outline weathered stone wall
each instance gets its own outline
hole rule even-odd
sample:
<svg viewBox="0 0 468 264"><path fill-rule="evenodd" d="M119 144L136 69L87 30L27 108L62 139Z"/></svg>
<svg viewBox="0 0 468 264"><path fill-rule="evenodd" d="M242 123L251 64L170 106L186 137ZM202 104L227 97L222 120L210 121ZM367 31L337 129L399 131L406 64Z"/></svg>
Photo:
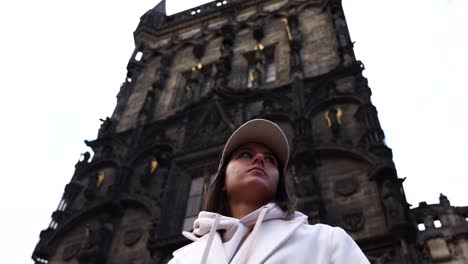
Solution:
<svg viewBox="0 0 468 264"><path fill-rule="evenodd" d="M221 25L228 22L228 17L215 19L207 24L204 30L200 24L195 23L172 34L178 36L180 40L176 42L173 47L167 47L175 52L169 79L159 98L155 111L155 119L163 119L175 113L181 106L179 97L184 95L182 90L186 84L186 76L196 64L201 63L205 66L211 66L220 58L220 52L221 38L216 36L220 31ZM327 73L338 64L337 46L332 23L326 12L322 11L320 7L311 5L299 12L300 29L303 36L303 47L301 52L305 77L312 77ZM268 16L265 23L264 36L261 42L266 47L274 47L274 57L276 68L276 80L262 89L270 89L290 82L290 49L284 17L280 16ZM248 19L255 15L255 8L250 8L244 11L240 11L236 19L241 26L236 32L234 48L234 55L229 83L232 89L245 89L247 85L247 62L245 58L246 53L254 51L257 43L252 34L252 29L248 22L245 26L240 22ZM141 108L159 65L159 56L144 62L146 66L135 81L134 89L122 118L119 122L117 131L121 132L130 129L135 126L138 114ZM193 55L193 43L202 36L201 32L205 32L207 42L205 55L199 62ZM143 38L144 46L156 48L168 42L169 36L163 35L151 39ZM275 8L285 4L281 2L270 5ZM151 53L150 48L146 52Z"/></svg>

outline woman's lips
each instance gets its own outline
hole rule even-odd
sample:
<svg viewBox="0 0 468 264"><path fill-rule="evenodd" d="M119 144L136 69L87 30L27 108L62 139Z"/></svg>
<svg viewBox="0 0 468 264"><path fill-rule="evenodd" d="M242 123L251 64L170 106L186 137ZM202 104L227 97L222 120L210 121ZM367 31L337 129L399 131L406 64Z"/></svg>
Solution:
<svg viewBox="0 0 468 264"><path fill-rule="evenodd" d="M254 167L248 170L250 173L250 171L259 172L265 176L267 175L266 171L261 167Z"/></svg>

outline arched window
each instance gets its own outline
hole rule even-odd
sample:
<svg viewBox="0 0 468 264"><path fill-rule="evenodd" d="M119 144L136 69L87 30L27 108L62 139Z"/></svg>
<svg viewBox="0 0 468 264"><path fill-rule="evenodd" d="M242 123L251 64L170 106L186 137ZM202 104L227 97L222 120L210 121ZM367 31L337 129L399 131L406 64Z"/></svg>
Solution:
<svg viewBox="0 0 468 264"><path fill-rule="evenodd" d="M197 177L192 179L187 204L183 226L183 231L188 231L193 230L193 223L196 219L201 205L202 192L203 188L203 177Z"/></svg>

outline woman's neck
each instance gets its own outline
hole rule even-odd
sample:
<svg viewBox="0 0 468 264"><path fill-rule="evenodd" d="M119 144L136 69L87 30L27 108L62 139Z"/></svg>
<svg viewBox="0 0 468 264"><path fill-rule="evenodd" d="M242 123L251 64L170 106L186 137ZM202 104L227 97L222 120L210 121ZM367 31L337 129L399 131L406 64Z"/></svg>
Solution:
<svg viewBox="0 0 468 264"><path fill-rule="evenodd" d="M261 207L263 204L246 203L240 202L238 203L230 203L230 208L231 216L235 218L240 219L254 211Z"/></svg>

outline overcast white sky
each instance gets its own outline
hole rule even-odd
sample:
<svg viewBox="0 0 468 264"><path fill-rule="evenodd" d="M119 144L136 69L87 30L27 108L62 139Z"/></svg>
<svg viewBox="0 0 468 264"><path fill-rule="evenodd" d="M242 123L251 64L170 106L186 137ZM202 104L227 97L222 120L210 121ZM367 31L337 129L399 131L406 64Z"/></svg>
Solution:
<svg viewBox="0 0 468 264"><path fill-rule="evenodd" d="M31 263L30 257L41 230L48 226L51 214L56 208L62 195L64 186L69 182L80 154L88 150L82 140L95 140L100 123L98 119L111 115L116 102L115 97L126 74L126 65L134 47L132 34L142 14L157 4L156 0L131 1L127 0L73 1L46 0L40 1L25 0L0 3L0 71L1 81L0 112L2 147L0 154L0 173L2 181L0 195L2 218L0 224L0 243L2 263ZM357 56L366 66L365 74L373 91L373 101L377 108L389 147L393 149L395 163L400 177L408 177L404 185L409 203L417 206L420 200L435 204L441 191L457 206L467 206L468 148L468 94L467 90L468 76L466 64L468 60L468 0L400 0L386 1L364 0L344 0L344 6ZM167 2L168 13L171 14L209 1L172 1Z"/></svg>

